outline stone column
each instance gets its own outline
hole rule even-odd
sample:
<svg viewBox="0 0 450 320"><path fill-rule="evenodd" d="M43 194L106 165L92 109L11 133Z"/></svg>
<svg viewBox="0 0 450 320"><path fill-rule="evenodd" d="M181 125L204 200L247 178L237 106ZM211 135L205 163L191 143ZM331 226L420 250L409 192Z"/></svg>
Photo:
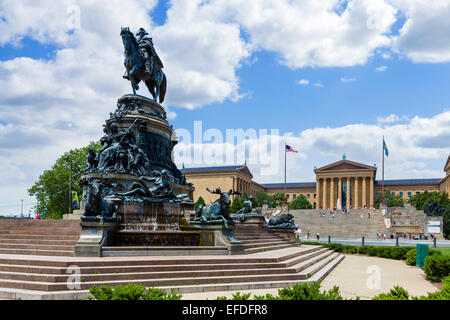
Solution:
<svg viewBox="0 0 450 320"><path fill-rule="evenodd" d="M366 177L363 177L362 186L362 202L361 206L364 207L366 204L367 206L366 196L367 192L366 183Z"/></svg>
<svg viewBox="0 0 450 320"><path fill-rule="evenodd" d="M336 206L334 194L334 178L331 178L330 181L330 209L332 209Z"/></svg>
<svg viewBox="0 0 450 320"><path fill-rule="evenodd" d="M350 199L351 201L350 187L351 181L349 176L347 179L347 197L346 208L349 209L350 209Z"/></svg>
<svg viewBox="0 0 450 320"><path fill-rule="evenodd" d="M323 209L327 209L326 193L327 191L327 178L324 178L323 187Z"/></svg>
<svg viewBox="0 0 450 320"><path fill-rule="evenodd" d="M232 190L235 191L236 191L236 178L234 177L232 177ZM234 200L236 196L237 195L232 195L232 200Z"/></svg>
<svg viewBox="0 0 450 320"><path fill-rule="evenodd" d="M316 200L315 198L316 202L316 209L319 209L320 207L320 179L316 179Z"/></svg>
<svg viewBox="0 0 450 320"><path fill-rule="evenodd" d="M374 182L372 177L370 177L370 181L369 190L370 194L369 195L370 199L370 203L369 207L372 208L374 207Z"/></svg>
<svg viewBox="0 0 450 320"><path fill-rule="evenodd" d="M354 200L354 206L357 210L359 207L359 177L355 177L355 184L354 191L355 195Z"/></svg>
<svg viewBox="0 0 450 320"><path fill-rule="evenodd" d="M342 200L342 180L341 176L338 180L338 197L340 201L341 205L341 208L343 203Z"/></svg>

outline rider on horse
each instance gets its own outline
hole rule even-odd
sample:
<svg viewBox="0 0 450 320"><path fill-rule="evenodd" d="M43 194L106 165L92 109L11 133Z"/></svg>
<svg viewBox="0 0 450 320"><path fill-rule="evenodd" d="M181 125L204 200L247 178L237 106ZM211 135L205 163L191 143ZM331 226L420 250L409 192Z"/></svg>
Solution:
<svg viewBox="0 0 450 320"><path fill-rule="evenodd" d="M159 78L163 75L159 71L164 67L161 61L154 48L152 39L145 30L144 28L140 28L136 34L139 47L144 55L146 72L153 77L156 82L159 82Z"/></svg>

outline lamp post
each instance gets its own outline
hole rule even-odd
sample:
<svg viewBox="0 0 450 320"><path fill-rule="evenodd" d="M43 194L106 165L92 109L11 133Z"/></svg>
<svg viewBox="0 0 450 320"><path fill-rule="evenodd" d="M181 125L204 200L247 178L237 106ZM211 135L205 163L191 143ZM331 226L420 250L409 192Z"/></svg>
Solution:
<svg viewBox="0 0 450 320"><path fill-rule="evenodd" d="M72 178L72 167L73 169L72 163L75 162L79 164L81 164L82 163L76 160L73 160L72 155L68 155L67 160L69 163L69 214L71 214L73 213L72 208L72 183L73 185Z"/></svg>

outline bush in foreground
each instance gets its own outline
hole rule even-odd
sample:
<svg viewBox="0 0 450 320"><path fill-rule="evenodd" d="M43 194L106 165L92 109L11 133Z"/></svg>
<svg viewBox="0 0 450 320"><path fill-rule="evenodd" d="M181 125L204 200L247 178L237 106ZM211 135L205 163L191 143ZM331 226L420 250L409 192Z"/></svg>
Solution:
<svg viewBox="0 0 450 320"><path fill-rule="evenodd" d="M303 244L317 245L321 245L331 250L338 252L353 254L359 254L399 260L405 260L407 264L412 265L416 265L416 248L412 249L411 247L403 247L381 246L368 246L346 245L334 243L329 243L307 242L303 242ZM435 255L441 255L440 251L433 249L429 249L428 256Z"/></svg>
<svg viewBox="0 0 450 320"><path fill-rule="evenodd" d="M436 281L440 281L446 276L450 275L450 256L446 255L432 255L425 258L424 271L428 279Z"/></svg>
<svg viewBox="0 0 450 320"><path fill-rule="evenodd" d="M112 287L103 286L99 288L95 286L89 289L92 296L87 297L90 300L180 300L182 295L178 295L172 291L169 295L166 291L156 288L147 288L143 285L137 285L129 284L124 286L120 285Z"/></svg>
<svg viewBox="0 0 450 320"><path fill-rule="evenodd" d="M320 289L320 282L313 282L309 283L297 283L291 287L283 288L278 290L278 297L271 294L261 295L254 295L253 299L256 300L343 300L339 290L339 287L335 286L330 290L321 292ZM249 300L252 293L243 294L236 292L230 300ZM221 296L216 298L219 300L228 300L228 298L224 296Z"/></svg>
<svg viewBox="0 0 450 320"><path fill-rule="evenodd" d="M443 289L435 292L429 292L426 296L422 296L418 297L410 296L408 292L403 288L399 286L396 286L387 293L383 293L372 298L372 300L450 300L450 276L448 276L443 278L442 277Z"/></svg>

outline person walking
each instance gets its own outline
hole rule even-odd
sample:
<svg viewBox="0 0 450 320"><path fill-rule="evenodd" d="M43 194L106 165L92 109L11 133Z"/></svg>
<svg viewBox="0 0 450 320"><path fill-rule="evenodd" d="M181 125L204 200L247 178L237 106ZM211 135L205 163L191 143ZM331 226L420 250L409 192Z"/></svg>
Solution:
<svg viewBox="0 0 450 320"><path fill-rule="evenodd" d="M319 242L320 240L320 236L318 231L316 234L316 237Z"/></svg>

